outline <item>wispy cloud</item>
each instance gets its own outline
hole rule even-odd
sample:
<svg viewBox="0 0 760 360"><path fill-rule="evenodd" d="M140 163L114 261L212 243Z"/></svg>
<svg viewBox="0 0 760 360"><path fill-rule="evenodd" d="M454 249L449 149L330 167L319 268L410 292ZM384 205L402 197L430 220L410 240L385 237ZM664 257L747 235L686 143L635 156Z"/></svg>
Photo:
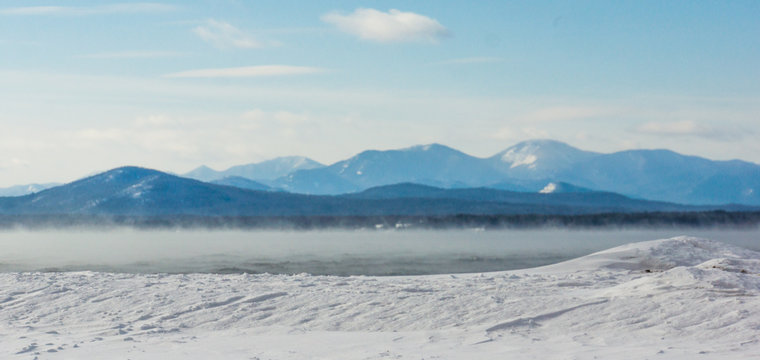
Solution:
<svg viewBox="0 0 760 360"><path fill-rule="evenodd" d="M152 13L174 11L177 7L172 5L157 3L123 3L119 4L102 5L86 6L33 6L5 8L0 8L0 15L39 16L43 16L47 15L54 16L76 16L93 15L116 14L145 13Z"/></svg>
<svg viewBox="0 0 760 360"><path fill-rule="evenodd" d="M75 147L80 147L86 149L101 146L105 144L111 144L115 146L129 146L135 148L139 151L154 152L166 152L181 156L190 156L197 155L198 149L197 140L204 132L208 135L208 129L199 129L164 115L149 115L143 117L139 117L133 122L114 127L92 127L63 131L61 135L69 139L75 140Z"/></svg>
<svg viewBox="0 0 760 360"><path fill-rule="evenodd" d="M707 127L696 123L692 121L679 121L677 122L647 122L637 127L637 131L644 133L663 135L704 135L711 130Z"/></svg>
<svg viewBox="0 0 760 360"><path fill-rule="evenodd" d="M621 110L615 107L605 106L552 106L537 109L529 112L520 117L519 120L530 122L549 122L572 121L604 118L613 117L619 114Z"/></svg>
<svg viewBox="0 0 760 360"><path fill-rule="evenodd" d="M274 122L285 125L297 125L309 122L309 117L305 114L300 114L286 111L268 112L261 109L254 109L244 113L242 117L247 120L251 121L255 125L262 123Z"/></svg>
<svg viewBox="0 0 760 360"><path fill-rule="evenodd" d="M504 58L494 57L469 57L467 58L463 58L451 59L438 62L438 64L450 65L463 64L475 64L494 63L504 62Z"/></svg>
<svg viewBox="0 0 760 360"><path fill-rule="evenodd" d="M528 139L534 139L551 138L552 136L546 130L533 127L520 127L509 126L505 127L501 127L494 132L487 134L487 137L498 140L518 141Z"/></svg>
<svg viewBox="0 0 760 360"><path fill-rule="evenodd" d="M114 52L96 53L80 55L76 58L93 59L144 59L157 58L176 57L186 55L182 53L169 51L122 51L118 52Z"/></svg>
<svg viewBox="0 0 760 360"><path fill-rule="evenodd" d="M258 48L265 47L264 43L234 26L226 22L209 19L203 24L194 28L193 32L203 40L210 43L219 48L239 48L243 49Z"/></svg>
<svg viewBox="0 0 760 360"><path fill-rule="evenodd" d="M312 67L299 66L277 65L263 65L261 66L256 66L225 68L199 69L167 74L163 77L172 78L231 78L254 77L261 77L310 74L322 73L327 71L327 69Z"/></svg>
<svg viewBox="0 0 760 360"><path fill-rule="evenodd" d="M9 168L11 168L24 167L29 166L29 162L23 159L17 158L18 157L13 157L9 159L0 159L0 170L5 170Z"/></svg>
<svg viewBox="0 0 760 360"><path fill-rule="evenodd" d="M730 140L740 138L748 133L748 131L728 125L721 127L712 126L689 120L669 122L647 122L636 127L635 131L639 133L668 137L695 137L718 140Z"/></svg>
<svg viewBox="0 0 760 360"><path fill-rule="evenodd" d="M435 42L450 35L449 30L436 20L429 17L411 12L405 12L394 9L384 12L373 9L360 8L349 14L342 14L335 11L322 16L322 21L334 25L341 31L357 36L361 39L380 42Z"/></svg>

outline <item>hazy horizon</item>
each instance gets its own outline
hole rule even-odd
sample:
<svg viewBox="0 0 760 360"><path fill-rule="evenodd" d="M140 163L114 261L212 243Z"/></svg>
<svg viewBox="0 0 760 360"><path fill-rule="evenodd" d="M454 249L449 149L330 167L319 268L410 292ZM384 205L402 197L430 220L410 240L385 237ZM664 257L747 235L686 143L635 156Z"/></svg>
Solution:
<svg viewBox="0 0 760 360"><path fill-rule="evenodd" d="M19 183L0 185L0 188L16 186L23 186L31 184L56 183L62 184L72 181L79 180L91 176L109 171L117 168L133 166L148 168L172 174L181 175L204 166L216 171L223 171L235 166L259 163L280 158L291 157L304 157L318 162L325 166L329 166L338 162L346 160L365 151L375 151L402 150L414 147L433 144L448 145L435 142L427 144L414 144L398 148L379 149L375 148L364 149L358 152L332 162L323 162L305 155L288 155L276 156L247 163L242 163L219 167L212 164L201 163L186 169L180 169L152 168L138 164L128 163L117 165L111 168L96 169L80 176L74 176L66 180L34 181L23 184ZM465 149L453 148L456 150L468 155L481 159L490 157L497 154L498 152L481 156L472 155ZM673 150L666 148L650 148L645 149L622 149L619 151L636 150ZM527 139L511 145L513 146L525 142L540 140L560 141L552 139ZM749 160L741 159L726 159L726 161L736 160L750 162ZM577 149L585 151L592 151L582 147L576 147ZM681 155L690 156L697 156L692 154L684 153ZM704 158L711 160L721 161L720 159ZM509 148L509 147L499 150L499 152ZM754 162L752 163L760 165L760 163Z"/></svg>
<svg viewBox="0 0 760 360"><path fill-rule="evenodd" d="M760 246L755 240L760 229L614 229L572 230L551 228L522 230L506 229L484 231L471 229L443 230L404 230L400 231L334 230L291 231L281 230L140 230L125 227L106 230L85 228L62 230L0 230L0 243L5 251L0 256L0 273L23 271L27 272L86 271L128 273L247 273L334 275L408 275L489 272L530 268L558 263L624 244L687 235L706 238L758 251Z"/></svg>
<svg viewBox="0 0 760 360"><path fill-rule="evenodd" d="M747 1L709 3L640 1L567 3L561 2L331 2L79 1L46 2L10 0L0 6L0 78L5 88L0 99L0 187L29 183L64 182L123 165L135 165L181 173L203 164L219 169L289 155L307 156L322 163L333 163L367 149L392 149L437 142L479 157L488 156L526 139L551 138L585 150L607 153L626 149L661 148L717 160L740 159L760 164L759 122L760 102L760 3Z"/></svg>

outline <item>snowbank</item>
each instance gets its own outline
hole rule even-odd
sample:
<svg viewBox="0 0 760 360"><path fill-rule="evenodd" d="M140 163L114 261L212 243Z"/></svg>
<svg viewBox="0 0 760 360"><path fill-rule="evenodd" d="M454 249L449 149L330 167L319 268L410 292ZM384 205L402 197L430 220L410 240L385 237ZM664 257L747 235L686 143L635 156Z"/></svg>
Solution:
<svg viewBox="0 0 760 360"><path fill-rule="evenodd" d="M621 358L751 358L760 352L760 254L705 239L681 237L626 245L548 267L517 271L477 274L404 277L337 277L301 275L186 275L89 273L0 273L0 358L34 359L101 358L160 359L166 358L297 359L374 359Z"/></svg>
<svg viewBox="0 0 760 360"><path fill-rule="evenodd" d="M540 268L530 271L549 272L563 272L586 271L613 270L647 271L654 272L667 270L680 266L696 266L706 261L718 258L743 259L754 259L759 257L757 252L711 240L684 236L674 238L639 242L627 244L561 263Z"/></svg>

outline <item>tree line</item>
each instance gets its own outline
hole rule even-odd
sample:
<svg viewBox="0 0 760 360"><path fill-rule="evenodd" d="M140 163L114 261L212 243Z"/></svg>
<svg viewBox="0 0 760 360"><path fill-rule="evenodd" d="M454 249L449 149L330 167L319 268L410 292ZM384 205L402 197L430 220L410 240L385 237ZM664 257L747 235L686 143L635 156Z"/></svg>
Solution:
<svg viewBox="0 0 760 360"><path fill-rule="evenodd" d="M386 230L431 229L530 229L553 228L582 229L637 228L738 228L751 229L760 227L760 212L699 211L695 212L665 212L611 213L568 215L529 214L513 215L483 215L471 214L426 216L422 215L344 216L206 216L184 215L136 216L86 215L0 215L0 229L43 229L132 227L138 229L191 229L298 230L343 229Z"/></svg>

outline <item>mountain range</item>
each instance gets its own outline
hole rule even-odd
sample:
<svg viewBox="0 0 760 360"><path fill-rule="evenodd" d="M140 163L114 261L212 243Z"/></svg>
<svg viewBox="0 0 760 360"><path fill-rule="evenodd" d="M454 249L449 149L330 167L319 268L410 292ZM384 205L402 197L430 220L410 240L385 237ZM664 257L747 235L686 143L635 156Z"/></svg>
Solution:
<svg viewBox="0 0 760 360"><path fill-rule="evenodd" d="M243 165L234 166L222 171L218 171L203 165L183 175L185 177L207 182L222 179L228 177L238 177L256 181L270 181L287 175L295 171L303 169L311 169L324 167L324 165L306 157L298 156L291 156L287 157L280 157L262 162Z"/></svg>
<svg viewBox="0 0 760 360"><path fill-rule="evenodd" d="M216 180L235 173L273 188L295 193L326 195L352 193L373 187L407 182L445 188L462 188L483 187L522 192L591 190L616 193L635 198L687 204L730 204L760 205L760 165L739 160L719 161L679 154L668 150L630 150L607 154L584 151L554 140L530 140L515 145L488 158L478 158L440 144L433 144L386 151L371 150L362 152L348 159L326 166L305 158L279 158L263 163L235 167L214 176L201 175L203 167L183 175L201 180ZM250 177L236 169L261 169L264 164L282 171L261 171ZM275 168L274 163L283 163Z"/></svg>
<svg viewBox="0 0 760 360"><path fill-rule="evenodd" d="M549 193L523 193L485 188L446 189L417 184L407 183L370 188L361 192L342 195L312 195L243 189L235 186L220 185L177 176L154 170L136 167L122 167L67 184L24 196L0 198L0 215L46 215L65 214L145 216L170 215L223 216L334 216L437 215L472 214L481 215L510 214L551 214L570 215L583 214L715 210L743 210L734 206L700 207L633 199L617 194L601 192Z"/></svg>
<svg viewBox="0 0 760 360"><path fill-rule="evenodd" d="M195 179L210 185L219 185L240 189L310 195L338 195L359 193L368 189L397 184L413 184L451 190L480 188L527 193L615 193L631 199L644 199L652 201L692 205L711 205L732 204L760 206L760 165L739 160L719 161L679 154L669 150L630 150L606 154L581 150L554 140L531 140L517 144L489 157L479 158L440 144L423 145L393 150L369 150L327 166L305 157L281 157L258 163L235 166L223 171L218 171L202 166L181 176L186 180ZM30 193L36 193L56 184L0 189L0 196L17 196ZM356 199L352 194L344 198Z"/></svg>

